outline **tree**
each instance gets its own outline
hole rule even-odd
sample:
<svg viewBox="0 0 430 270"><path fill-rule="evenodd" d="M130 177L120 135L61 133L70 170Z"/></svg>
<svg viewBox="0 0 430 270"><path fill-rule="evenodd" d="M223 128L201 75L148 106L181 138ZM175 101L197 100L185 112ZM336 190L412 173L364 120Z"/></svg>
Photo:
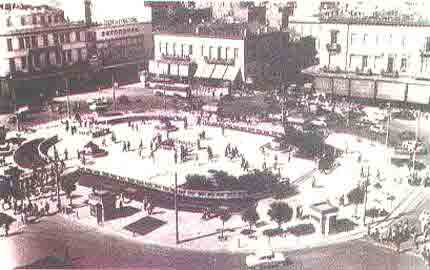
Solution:
<svg viewBox="0 0 430 270"><path fill-rule="evenodd" d="M224 239L224 228L225 222L226 222L231 218L231 214L227 211L223 211L223 212L219 217L222 222L221 239Z"/></svg>
<svg viewBox="0 0 430 270"><path fill-rule="evenodd" d="M357 212L358 204L360 204L364 202L364 198L365 194L364 188L360 186L358 186L352 190L347 194L348 200L349 202L354 204L355 206L355 214L357 217Z"/></svg>
<svg viewBox="0 0 430 270"><path fill-rule="evenodd" d="M250 207L243 212L242 215L242 221L248 223L249 225L249 231L253 230L252 229L252 226L255 225L260 218L259 215L255 206L251 207Z"/></svg>
<svg viewBox="0 0 430 270"><path fill-rule="evenodd" d="M287 197L297 193L297 191L294 185L287 184L283 183L280 183L275 186L273 191L274 191L273 197L277 200L279 200L287 198Z"/></svg>
<svg viewBox="0 0 430 270"><path fill-rule="evenodd" d="M278 228L280 229L282 224L290 221L292 217L293 213L293 209L286 203L282 202L274 202L270 205L270 209L268 211L268 215L270 216L271 220L276 222L278 224Z"/></svg>
<svg viewBox="0 0 430 270"><path fill-rule="evenodd" d="M74 181L72 181L72 179L63 178L62 185L62 189L66 194L66 195L69 200L69 204L71 207L72 203L72 195L71 197L72 192L76 190L76 185Z"/></svg>
<svg viewBox="0 0 430 270"><path fill-rule="evenodd" d="M223 189L227 189L229 190L233 189L237 189L238 185L238 181L237 178L231 175L224 171L222 171L214 170L211 178L215 184Z"/></svg>
<svg viewBox="0 0 430 270"><path fill-rule="evenodd" d="M209 187L209 182L206 176L197 174L190 174L185 177L186 181L185 185L186 185L187 188L192 189L201 189L202 187L207 188Z"/></svg>

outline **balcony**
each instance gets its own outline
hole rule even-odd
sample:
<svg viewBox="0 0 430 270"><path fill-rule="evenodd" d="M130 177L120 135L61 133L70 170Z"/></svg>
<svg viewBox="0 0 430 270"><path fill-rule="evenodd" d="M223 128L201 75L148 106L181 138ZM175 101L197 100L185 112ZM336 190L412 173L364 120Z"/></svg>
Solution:
<svg viewBox="0 0 430 270"><path fill-rule="evenodd" d="M210 64L219 65L234 65L234 59L222 59L210 58L206 56L204 58L206 62L206 63Z"/></svg>
<svg viewBox="0 0 430 270"><path fill-rule="evenodd" d="M340 44L334 43L327 43L326 46L327 50L331 55L340 53L341 49L341 48Z"/></svg>
<svg viewBox="0 0 430 270"><path fill-rule="evenodd" d="M381 76L389 78L399 78L399 73L396 69L396 71L392 71L390 72L385 70L381 70Z"/></svg>
<svg viewBox="0 0 430 270"><path fill-rule="evenodd" d="M178 56L162 54L162 60L170 61L181 62L191 62L191 60L190 56Z"/></svg>

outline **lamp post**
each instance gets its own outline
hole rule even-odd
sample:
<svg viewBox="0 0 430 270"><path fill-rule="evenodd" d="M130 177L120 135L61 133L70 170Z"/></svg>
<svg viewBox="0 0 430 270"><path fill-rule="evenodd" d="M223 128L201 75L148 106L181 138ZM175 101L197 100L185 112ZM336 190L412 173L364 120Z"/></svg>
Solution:
<svg viewBox="0 0 430 270"><path fill-rule="evenodd" d="M69 90L69 83L67 77L64 78L65 82L65 91L66 93L67 113L69 120L71 116L70 111L70 107Z"/></svg>
<svg viewBox="0 0 430 270"><path fill-rule="evenodd" d="M115 77L113 72L112 74L112 96L114 111L116 111L116 88L118 87L118 83L115 81Z"/></svg>
<svg viewBox="0 0 430 270"><path fill-rule="evenodd" d="M387 161L388 163L389 161L388 148L389 130L390 123L391 119L391 106L392 105L388 104L387 109L387 125L386 130L385 147L385 157Z"/></svg>

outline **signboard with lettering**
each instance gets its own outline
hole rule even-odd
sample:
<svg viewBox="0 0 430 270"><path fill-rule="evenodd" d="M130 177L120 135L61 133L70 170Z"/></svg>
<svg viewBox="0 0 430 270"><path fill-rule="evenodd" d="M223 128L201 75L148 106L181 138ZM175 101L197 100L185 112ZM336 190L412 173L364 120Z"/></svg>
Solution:
<svg viewBox="0 0 430 270"><path fill-rule="evenodd" d="M404 101L405 97L406 84L401 83L381 82L377 82L377 99L387 100L398 101Z"/></svg>
<svg viewBox="0 0 430 270"><path fill-rule="evenodd" d="M107 25L122 25L127 24L138 23L138 21L136 17L129 17L131 18L114 19L109 19L104 21L104 24Z"/></svg>
<svg viewBox="0 0 430 270"><path fill-rule="evenodd" d="M366 80L352 80L351 83L351 97L366 98L373 99L374 97L374 81Z"/></svg>

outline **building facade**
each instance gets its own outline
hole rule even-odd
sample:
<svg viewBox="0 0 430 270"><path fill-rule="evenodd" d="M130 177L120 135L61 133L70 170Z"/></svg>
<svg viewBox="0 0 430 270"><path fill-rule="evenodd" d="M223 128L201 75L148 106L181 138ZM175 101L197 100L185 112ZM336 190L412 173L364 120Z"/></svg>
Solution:
<svg viewBox="0 0 430 270"><path fill-rule="evenodd" d="M282 79L284 68L280 65L284 64L281 54L285 54L288 46L288 32L266 32L262 31L254 32L249 31L245 24L213 25L202 25L179 31L167 31L154 33L154 58L149 67L149 73L157 77L176 78L187 84L193 89L203 89L220 88L234 90L240 89L245 85L252 87L258 81L269 81L278 84Z"/></svg>
<svg viewBox="0 0 430 270"><path fill-rule="evenodd" d="M87 25L83 23L70 23L66 21L62 10L46 6L36 6L17 4L0 4L0 78L2 78L2 88L14 88L16 97L23 96L31 97L49 94L49 86L61 84L60 77L66 73L71 77L76 77L88 59L87 45Z"/></svg>
<svg viewBox="0 0 430 270"><path fill-rule="evenodd" d="M112 79L119 82L134 81L138 80L139 71L147 68L149 59L152 59L153 53L152 27L151 23L140 22L135 18L126 18L119 20L107 20L102 24L95 25L89 28L89 31L94 38L92 43L88 44L90 52L97 57L99 64L99 72L95 75L99 85L104 83L109 85Z"/></svg>

